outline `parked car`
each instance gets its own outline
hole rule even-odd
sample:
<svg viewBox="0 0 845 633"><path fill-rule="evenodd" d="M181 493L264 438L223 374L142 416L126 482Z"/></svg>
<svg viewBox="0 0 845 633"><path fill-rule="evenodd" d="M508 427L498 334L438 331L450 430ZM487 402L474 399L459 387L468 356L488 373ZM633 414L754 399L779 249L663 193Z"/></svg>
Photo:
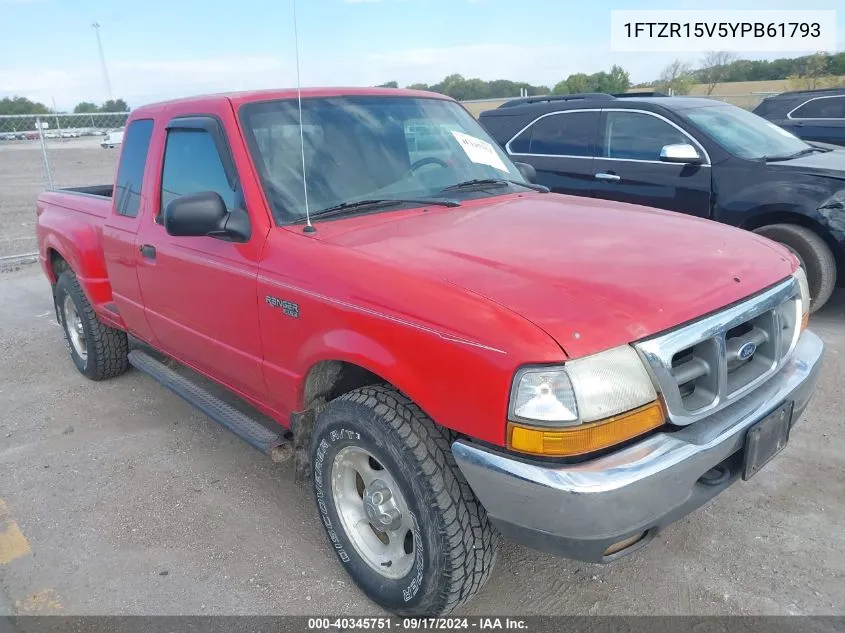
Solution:
<svg viewBox="0 0 845 633"><path fill-rule="evenodd" d="M679 97L631 97L623 99L600 95L527 98L481 114L479 120L514 160L528 162L537 170L537 181L556 192L613 200L666 209L714 220L753 231L784 244L800 259L809 279L813 312L822 307L832 294L839 276L845 276L845 152L809 145L779 127L743 109L711 99Z"/></svg>
<svg viewBox="0 0 845 633"><path fill-rule="evenodd" d="M124 133L123 129L119 131L108 132L101 143L101 147L105 149L111 149L116 147L122 144Z"/></svg>
<svg viewBox="0 0 845 633"><path fill-rule="evenodd" d="M826 143L845 146L845 88L787 92L766 98L754 109L754 113L765 118L806 141Z"/></svg>
<svg viewBox="0 0 845 633"><path fill-rule="evenodd" d="M370 88L303 90L300 115L294 89L199 97L138 108L130 114L115 184L43 192L37 199L37 235L41 259L74 365L93 381L115 377L134 365L279 462L294 455L297 473L310 479L321 522L340 561L368 597L397 614L441 614L463 605L485 585L495 562L499 535L564 556L594 562L611 562L648 544L658 531L757 471L784 448L816 385L824 345L807 327L809 293L803 270L787 249L751 233L665 211L555 194L529 182L531 167L512 163L468 112L448 97L415 91ZM412 123L414 137L430 139L420 126L450 130L451 151L446 159L414 153L407 131ZM204 376L252 406L234 408L196 375ZM789 474L779 472L777 485L788 485Z"/></svg>

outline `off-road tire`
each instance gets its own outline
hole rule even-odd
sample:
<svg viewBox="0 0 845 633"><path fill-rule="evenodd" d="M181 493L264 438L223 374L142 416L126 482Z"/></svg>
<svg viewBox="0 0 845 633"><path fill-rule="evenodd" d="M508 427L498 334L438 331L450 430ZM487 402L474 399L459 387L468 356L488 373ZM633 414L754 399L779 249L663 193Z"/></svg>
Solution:
<svg viewBox="0 0 845 633"><path fill-rule="evenodd" d="M471 599L486 583L496 562L499 537L455 462L450 447L453 434L437 425L415 404L404 395L389 386L369 386L352 391L330 402L317 418L311 441L312 482L320 517L336 554L352 578L373 601L395 614L436 616L448 613ZM361 558L343 528L333 496L331 482L332 465L338 452L346 446L358 446L373 454L390 472L400 489L414 517L414 564L406 576L397 580L386 578L375 571Z"/></svg>
<svg viewBox="0 0 845 633"><path fill-rule="evenodd" d="M57 316L66 338L72 359L80 372L91 380L99 381L114 377L126 372L129 367L128 356L128 340L125 333L101 323L97 317L93 308L82 290L74 273L69 269L59 275L54 294ZM76 351L70 340L64 311L61 307L66 296L70 296L80 317L87 342L87 358L82 358Z"/></svg>
<svg viewBox="0 0 845 633"><path fill-rule="evenodd" d="M799 259L807 275L811 299L810 304L810 313L816 312L828 301L836 286L837 276L837 266L834 255L824 239L811 229L803 226L790 224L776 224L759 228L755 232L782 244L791 250Z"/></svg>

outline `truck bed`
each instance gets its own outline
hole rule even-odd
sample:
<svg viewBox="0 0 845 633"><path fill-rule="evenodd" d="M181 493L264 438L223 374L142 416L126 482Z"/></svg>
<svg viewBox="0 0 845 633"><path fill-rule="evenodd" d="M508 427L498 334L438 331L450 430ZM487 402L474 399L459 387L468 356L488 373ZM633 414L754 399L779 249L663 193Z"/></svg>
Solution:
<svg viewBox="0 0 845 633"><path fill-rule="evenodd" d="M104 185L94 185L78 187L72 187L59 189L56 191L64 192L85 194L95 196L109 198L113 196L113 184L106 184Z"/></svg>
<svg viewBox="0 0 845 633"><path fill-rule="evenodd" d="M68 267L76 273L79 282L101 320L113 326L119 327L120 323L115 321L115 315L105 308L112 300L111 288L106 270L102 242L102 230L105 220L111 212L113 188L110 184L44 191L37 198L36 207L37 221L36 228L41 262L51 282L55 283L61 268L57 268L57 257L66 261Z"/></svg>
<svg viewBox="0 0 845 633"><path fill-rule="evenodd" d="M44 214L57 213L66 216L68 211L75 212L104 219L111 209L113 189L113 185L95 185L91 186L75 187L44 191L37 197L37 212L43 224Z"/></svg>

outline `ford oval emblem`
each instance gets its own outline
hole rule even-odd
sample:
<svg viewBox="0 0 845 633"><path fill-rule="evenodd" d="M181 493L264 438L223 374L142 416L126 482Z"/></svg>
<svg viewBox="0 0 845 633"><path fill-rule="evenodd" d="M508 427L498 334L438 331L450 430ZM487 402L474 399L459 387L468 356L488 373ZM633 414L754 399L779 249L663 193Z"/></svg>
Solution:
<svg viewBox="0 0 845 633"><path fill-rule="evenodd" d="M738 355L739 359L743 360L747 360L753 356L756 351L757 347L754 342L748 342L741 346L738 351Z"/></svg>

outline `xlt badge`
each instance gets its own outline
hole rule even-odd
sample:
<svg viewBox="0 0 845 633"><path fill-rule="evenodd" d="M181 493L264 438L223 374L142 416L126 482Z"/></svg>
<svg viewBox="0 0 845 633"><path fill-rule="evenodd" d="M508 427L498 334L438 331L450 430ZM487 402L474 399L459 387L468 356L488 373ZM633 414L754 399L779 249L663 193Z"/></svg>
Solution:
<svg viewBox="0 0 845 633"><path fill-rule="evenodd" d="M299 307L297 303L292 302L268 295L265 298L265 302L271 306L281 308L285 315L294 318L299 318Z"/></svg>

